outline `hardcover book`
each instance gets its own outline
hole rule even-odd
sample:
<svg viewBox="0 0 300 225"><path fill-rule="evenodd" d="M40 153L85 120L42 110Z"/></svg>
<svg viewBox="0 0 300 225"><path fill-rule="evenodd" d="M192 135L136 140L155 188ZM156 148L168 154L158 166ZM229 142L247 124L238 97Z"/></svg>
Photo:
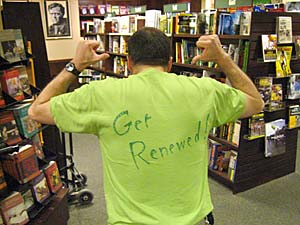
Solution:
<svg viewBox="0 0 300 225"><path fill-rule="evenodd" d="M267 35L263 35L261 36L262 40L262 44L263 60L265 62L275 62L277 57L276 53L277 49L277 35L275 34L269 34Z"/></svg>
<svg viewBox="0 0 300 225"><path fill-rule="evenodd" d="M292 73L290 66L290 62L292 53L292 46L277 46L277 50L276 67L276 77L285 77L291 75Z"/></svg>
<svg viewBox="0 0 300 225"><path fill-rule="evenodd" d="M265 135L265 128L264 113L258 113L260 114L255 114L250 117L249 120L249 134L248 139L250 139L250 140L262 137L266 136Z"/></svg>
<svg viewBox="0 0 300 225"><path fill-rule="evenodd" d="M300 35L293 35L293 40L295 48L296 55L297 59L300 59Z"/></svg>
<svg viewBox="0 0 300 225"><path fill-rule="evenodd" d="M237 157L238 153L236 151L232 150L231 149L229 159L228 172L228 176L231 181L234 181L236 169L237 163Z"/></svg>
<svg viewBox="0 0 300 225"><path fill-rule="evenodd" d="M300 97L300 74L292 74L289 78L287 87L288 99L299 99Z"/></svg>
<svg viewBox="0 0 300 225"><path fill-rule="evenodd" d="M290 107L289 105L288 112L288 128L293 129L293 128L300 127L300 105L291 105Z"/></svg>
<svg viewBox="0 0 300 225"><path fill-rule="evenodd" d="M33 179L31 183L32 183L32 192L34 197L37 202L42 203L50 196L50 192L45 175L43 174L45 173L39 173L41 174L34 179Z"/></svg>
<svg viewBox="0 0 300 225"><path fill-rule="evenodd" d="M268 109L271 101L272 85L273 81L272 77L260 77L255 79L255 84L261 96L264 101L265 105L265 109Z"/></svg>
<svg viewBox="0 0 300 225"><path fill-rule="evenodd" d="M1 82L0 84L0 108L6 105L5 100L3 96Z"/></svg>
<svg viewBox="0 0 300 225"><path fill-rule="evenodd" d="M8 111L4 112L3 111L0 115L0 135L3 140L5 144L10 145L14 145L20 143L22 140L21 136L20 136L18 128L12 112Z"/></svg>
<svg viewBox="0 0 300 225"><path fill-rule="evenodd" d="M29 95L33 95L32 94L30 87L29 79L26 67L23 65L19 66L14 67L19 70L19 79L20 89L24 92Z"/></svg>
<svg viewBox="0 0 300 225"><path fill-rule="evenodd" d="M19 74L19 70L15 68L11 68L6 70L0 71L0 80L2 88L3 91L7 94L12 97L16 100L19 101L24 99L24 95L23 92L20 87Z"/></svg>
<svg viewBox="0 0 300 225"><path fill-rule="evenodd" d="M40 135L39 133L35 134L31 139L31 143L33 146L35 150L36 156L40 159L44 159L45 157L45 155L43 149L41 140Z"/></svg>
<svg viewBox="0 0 300 225"><path fill-rule="evenodd" d="M276 24L277 42L279 44L285 44L292 43L292 17L288 16L279 16L277 17L276 18Z"/></svg>
<svg viewBox="0 0 300 225"><path fill-rule="evenodd" d="M245 11L246 12L242 12L240 16L240 29L239 34L242 35L250 35L251 25L251 14L252 16L251 12Z"/></svg>
<svg viewBox="0 0 300 225"><path fill-rule="evenodd" d="M282 88L282 84L273 84L272 87L271 96L271 100L268 111L274 111L285 108L284 107L283 98Z"/></svg>
<svg viewBox="0 0 300 225"><path fill-rule="evenodd" d="M50 161L48 166L44 169L44 172L47 182L49 188L52 193L57 193L59 189L61 189L63 185L61 180L59 170L56 162L54 161Z"/></svg>
<svg viewBox="0 0 300 225"><path fill-rule="evenodd" d="M39 132L39 128L41 125L37 122L29 118L28 114L28 110L31 104L32 103L28 103L24 104L19 104L15 106L10 109L13 113L18 127L21 134L23 136L26 138L31 138L31 137Z"/></svg>
<svg viewBox="0 0 300 225"><path fill-rule="evenodd" d="M5 172L14 178L21 184L27 183L28 182L33 179L40 174L37 158L33 146L28 144L28 145L23 146L16 152L10 153L2 156L3 158L2 162L3 164L3 168Z"/></svg>
<svg viewBox="0 0 300 225"><path fill-rule="evenodd" d="M286 135L285 133L286 123L284 119L279 119L277 120L265 123L265 129L266 133L265 138L265 157L272 157L283 153L286 152Z"/></svg>
<svg viewBox="0 0 300 225"><path fill-rule="evenodd" d="M25 224L30 221L27 212L25 208L24 201L20 192L12 192L8 197L1 201L1 208L3 219L6 225L14 225L16 224L21 225Z"/></svg>
<svg viewBox="0 0 300 225"><path fill-rule="evenodd" d="M6 29L1 31L0 32L0 56L6 60L10 63L16 62L19 61L26 59L25 47L21 30L19 29Z"/></svg>
<svg viewBox="0 0 300 225"><path fill-rule="evenodd" d="M25 208L27 211L27 212L31 210L33 207L34 209L34 200L31 189L29 189L23 193L22 192L22 196L24 201Z"/></svg>

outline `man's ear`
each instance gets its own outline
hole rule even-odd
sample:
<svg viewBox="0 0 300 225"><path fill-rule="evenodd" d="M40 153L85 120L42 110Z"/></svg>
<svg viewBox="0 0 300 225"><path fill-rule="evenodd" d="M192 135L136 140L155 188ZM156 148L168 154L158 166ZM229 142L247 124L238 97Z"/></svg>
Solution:
<svg viewBox="0 0 300 225"><path fill-rule="evenodd" d="M131 72L129 73L133 73L133 65L132 60L130 56L127 56L127 64L128 70Z"/></svg>
<svg viewBox="0 0 300 225"><path fill-rule="evenodd" d="M173 58L174 57L169 57L168 65L167 70L167 72L170 72L172 68Z"/></svg>

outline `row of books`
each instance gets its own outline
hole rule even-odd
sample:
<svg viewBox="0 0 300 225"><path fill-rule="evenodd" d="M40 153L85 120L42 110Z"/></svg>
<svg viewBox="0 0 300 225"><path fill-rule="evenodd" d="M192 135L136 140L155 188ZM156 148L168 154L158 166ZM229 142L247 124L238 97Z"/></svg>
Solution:
<svg viewBox="0 0 300 225"><path fill-rule="evenodd" d="M91 4L87 5L80 5L79 8L80 15L104 15L108 14L121 15L125 15L129 14L129 6L125 5L120 5L102 4L97 5Z"/></svg>
<svg viewBox="0 0 300 225"><path fill-rule="evenodd" d="M237 121L225 124L215 128L211 131L211 135L228 141L238 146L239 145L240 135L241 126L241 122L242 121L238 120Z"/></svg>
<svg viewBox="0 0 300 225"><path fill-rule="evenodd" d="M209 142L209 163L208 165L209 169L214 170L225 173L227 176L229 180L234 181L235 174L237 163L237 151L231 149L227 146L211 140Z"/></svg>
<svg viewBox="0 0 300 225"><path fill-rule="evenodd" d="M261 96L265 103L265 109L263 110L270 111L274 111L285 108L284 102L283 89L282 83L274 83L273 80L277 78L269 77L257 77L254 82L257 88L261 95ZM300 98L300 74L291 74L289 77L287 84L287 94L286 98L291 100L298 99Z"/></svg>
<svg viewBox="0 0 300 225"><path fill-rule="evenodd" d="M43 169L38 171L38 175L36 176L30 181L30 185L24 190L20 191L16 190L9 192L8 196L0 200L1 215L0 216L0 224L25 224L29 222L30 218L30 212L35 208L41 207L42 204L54 194L56 194L63 186L57 165L55 161L50 161Z"/></svg>

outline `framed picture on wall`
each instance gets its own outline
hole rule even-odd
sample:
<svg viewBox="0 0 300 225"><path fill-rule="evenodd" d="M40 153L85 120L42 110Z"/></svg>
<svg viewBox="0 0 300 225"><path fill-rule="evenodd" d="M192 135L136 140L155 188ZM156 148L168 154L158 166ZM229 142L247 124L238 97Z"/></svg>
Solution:
<svg viewBox="0 0 300 225"><path fill-rule="evenodd" d="M44 0L45 15L46 21L46 39L70 38L72 38L71 31L71 27L69 10L68 1L66 0Z"/></svg>

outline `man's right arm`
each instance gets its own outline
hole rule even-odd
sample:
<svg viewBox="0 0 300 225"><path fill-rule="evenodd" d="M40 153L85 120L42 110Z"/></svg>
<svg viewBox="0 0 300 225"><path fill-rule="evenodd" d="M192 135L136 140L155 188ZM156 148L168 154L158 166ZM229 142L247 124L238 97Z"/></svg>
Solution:
<svg viewBox="0 0 300 225"><path fill-rule="evenodd" d="M210 35L208 36L201 36L197 42L197 47L203 49L202 54L197 56L193 58L192 64L199 60L208 61L213 61L217 63L221 68L233 87L243 92L246 96L246 104L245 109L240 118L248 117L263 110L264 103L256 87L251 80L234 62L230 57L223 49L217 35Z"/></svg>

